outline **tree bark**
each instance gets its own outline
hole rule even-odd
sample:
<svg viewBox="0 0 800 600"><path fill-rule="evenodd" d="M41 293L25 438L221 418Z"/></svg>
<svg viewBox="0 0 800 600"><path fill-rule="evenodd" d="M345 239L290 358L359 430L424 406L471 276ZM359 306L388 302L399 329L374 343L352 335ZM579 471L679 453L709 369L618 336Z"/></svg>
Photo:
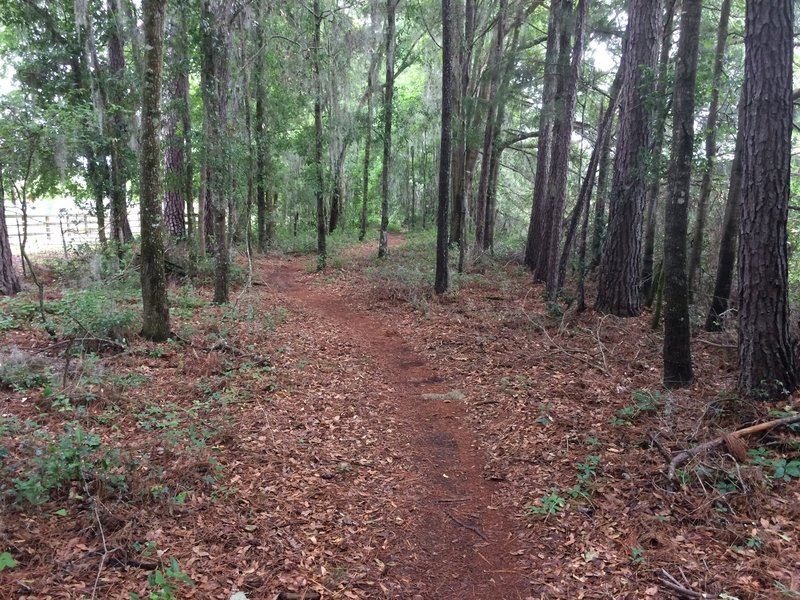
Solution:
<svg viewBox="0 0 800 600"><path fill-rule="evenodd" d="M553 135L551 170L549 174L546 201L548 214L545 220L543 231L544 240L538 258L536 275L546 282L546 293L550 299L554 299L560 288L559 271L559 253L564 211L566 201L569 154L577 93L577 87L583 53L583 39L587 8L587 0L579 0L573 36L571 42L568 34L560 46L563 54L571 45L572 49L571 61L566 63L568 68L563 71L564 79L557 101L563 113L557 117Z"/></svg>
<svg viewBox="0 0 800 600"><path fill-rule="evenodd" d="M669 173L668 195L665 212L664 265L664 311L663 380L665 387L678 388L688 386L693 378L687 271L686 273L688 212L691 184L694 132L695 87L696 81L702 2L698 0L682 2L680 25L680 36L676 58L676 69L673 91L673 113L671 157Z"/></svg>
<svg viewBox="0 0 800 600"><path fill-rule="evenodd" d="M11 296L21 291L21 287L20 282L13 264L13 259L5 215L5 197L3 167L2 162L0 162L0 295Z"/></svg>
<svg viewBox="0 0 800 600"><path fill-rule="evenodd" d="M728 309L732 286L734 270L736 262L739 219L741 209L742 187L742 154L744 139L744 129L743 114L744 104L741 100L738 112L738 124L735 148L732 163L723 221L714 290L711 303L704 327L708 331L721 331L723 327L724 316Z"/></svg>
<svg viewBox="0 0 800 600"><path fill-rule="evenodd" d="M741 394L778 398L795 389L798 382L797 352L789 328L787 244L787 225L790 178L793 104L792 89L794 4L786 1L753 0L747 3L745 30L744 138L743 155L743 192L739 246L739 390Z"/></svg>
<svg viewBox="0 0 800 600"><path fill-rule="evenodd" d="M315 189L317 229L317 269L324 269L327 260L325 208L324 193L324 175L322 159L323 141L322 116L322 85L320 69L321 31L322 15L320 0L314 0L313 6L314 34L312 53L313 74L315 85L314 118L315 141L314 152L315 169L316 173Z"/></svg>
<svg viewBox="0 0 800 600"><path fill-rule="evenodd" d="M491 49L488 68L490 72L488 81L487 108L482 151L482 160L475 206L475 240L476 250L485 251L487 247L485 243L487 199L490 175L492 150L494 145L494 140L498 102L498 92L503 76L503 52L507 6L507 0L500 0L497 16L495 20L495 32Z"/></svg>
<svg viewBox="0 0 800 600"><path fill-rule="evenodd" d="M645 306L649 308L651 304L653 281L653 268L655 252L656 232L659 212L661 184L663 173L663 151L666 125L672 101L667 92L670 78L670 52L673 46L674 27L673 27L675 11L678 0L668 0L666 18L662 36L655 96L658 106L653 109L654 116L653 137L650 154L652 161L648 181L645 203L646 207L644 244L641 280L642 296L645 300Z"/></svg>
<svg viewBox="0 0 800 600"><path fill-rule="evenodd" d="M256 202L257 224L257 247L260 252L264 253L271 242L268 237L267 197L269 193L267 186L267 150L266 127L266 88L264 80L264 48L265 38L264 34L263 11L260 3L257 8L259 12L256 27L256 45L258 54L255 65L254 79L255 91L255 134L256 156Z"/></svg>
<svg viewBox="0 0 800 600"><path fill-rule="evenodd" d="M126 194L127 172L125 149L127 134L126 120L123 108L127 91L125 84L125 62L122 35L123 28L121 22L122 16L118 0L108 0L107 4L110 23L108 45L109 67L108 89L107 96L110 107L106 105L108 124L110 147L111 189L110 196L112 239L120 243L131 243L132 235L127 216Z"/></svg>
<svg viewBox="0 0 800 600"><path fill-rule="evenodd" d="M690 299L697 288L697 276L702 256L703 244L707 214L707 205L711 190L713 173L716 161L716 141L718 130L718 117L721 81L724 67L724 59L727 42L731 4L731 0L723 0L721 7L717 37L711 95L708 120L706 126L705 151L705 161L696 214L696 218L689 259L688 276Z"/></svg>
<svg viewBox="0 0 800 600"><path fill-rule="evenodd" d="M143 12L145 43L142 112L140 174L141 195L140 199L141 231L141 278L143 305L143 321L142 336L154 341L165 341L170 332L165 269L161 206L160 157L161 153L159 133L161 125L161 97L166 0L143 0Z"/></svg>
<svg viewBox="0 0 800 600"><path fill-rule="evenodd" d="M631 0L630 6L627 48L623 56L624 82L620 105L620 126L610 202L608 237L601 262L597 303L598 310L620 316L635 316L641 312L640 286L642 243L642 229L646 187L646 154L650 139L650 114L642 98L651 96L653 90L651 73L656 65L661 30L662 0Z"/></svg>
<svg viewBox="0 0 800 600"><path fill-rule="evenodd" d="M451 188L452 131L453 109L453 47L454 27L451 0L442 0L441 6L442 14L442 113L439 167L436 268L434 289L437 294L445 293L449 286L448 242L449 226L449 208Z"/></svg>
<svg viewBox="0 0 800 600"><path fill-rule="evenodd" d="M378 256L382 258L387 256L389 252L388 242L389 204L392 163L392 129L395 57L396 51L396 8L399 0L386 0L386 71L384 95L383 118L384 124L382 185L380 230Z"/></svg>
<svg viewBox="0 0 800 600"><path fill-rule="evenodd" d="M558 81L561 31L563 27L562 0L553 0L550 5L547 41L544 70L544 80L542 94L542 104L540 116L536 171L534 184L533 201L525 252L525 263L531 271L536 269L544 240L541 234L541 229L546 217L546 198L552 153L551 148L553 137L556 112L556 97Z"/></svg>
<svg viewBox="0 0 800 600"><path fill-rule="evenodd" d="M170 86L164 130L165 151L164 202L164 221L169 234L178 239L186 238L185 211L187 203L184 195L186 191L184 151L185 137L179 129L179 123L182 127L182 105L184 96L188 96L188 72L184 69L177 46L182 43L182 33L178 19L178 15L170 11L167 20L168 38L173 42L167 51L170 76Z"/></svg>
<svg viewBox="0 0 800 600"><path fill-rule="evenodd" d="M368 74L367 89L367 117L365 141L362 187L362 200L360 224L359 240L363 241L366 237L368 222L369 177L372 144L374 115L374 110L372 88L374 84L375 75L373 65L377 63L372 63Z"/></svg>

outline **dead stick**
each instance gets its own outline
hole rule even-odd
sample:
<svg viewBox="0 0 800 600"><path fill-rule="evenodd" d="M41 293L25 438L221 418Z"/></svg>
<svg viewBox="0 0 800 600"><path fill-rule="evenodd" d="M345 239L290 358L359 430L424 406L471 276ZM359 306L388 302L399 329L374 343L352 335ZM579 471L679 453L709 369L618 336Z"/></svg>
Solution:
<svg viewBox="0 0 800 600"><path fill-rule="evenodd" d="M483 533L476 527L462 522L455 517L448 511L444 511L447 516L453 521L460 526L471 531L477 535L482 539L487 542L489 541Z"/></svg>
<svg viewBox="0 0 800 600"><path fill-rule="evenodd" d="M672 576L665 570L662 569L660 577L662 584L678 596L693 599L709 599L718 597L707 594L694 591L682 585Z"/></svg>
<svg viewBox="0 0 800 600"><path fill-rule="evenodd" d="M670 462L667 476L670 480L674 479L677 468L696 456L706 453L719 447L725 443L726 437L742 437L768 431L777 427L800 423L800 414L797 414L779 419L751 426L734 432L726 436L724 435L679 453Z"/></svg>

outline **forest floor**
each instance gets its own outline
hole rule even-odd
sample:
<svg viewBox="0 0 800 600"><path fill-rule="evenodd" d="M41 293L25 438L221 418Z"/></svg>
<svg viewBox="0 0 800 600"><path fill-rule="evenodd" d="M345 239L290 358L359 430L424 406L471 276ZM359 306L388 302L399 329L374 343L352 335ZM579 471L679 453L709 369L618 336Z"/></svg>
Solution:
<svg viewBox="0 0 800 600"><path fill-rule="evenodd" d="M697 334L693 345L697 384L672 393L660 388L660 334L649 329L649 315L627 320L545 303L522 268L488 261L479 272L456 278L454 292L432 298L419 266L430 259L428 246L393 235L391 258L379 264L373 243L347 247L319 273L312 256L271 255L254 259L252 288L236 295L227 308L210 305L211 289L173 288L175 340L159 345L132 338L123 352L97 339L95 352L64 363L58 346L34 323L18 324L9 305L0 345L33 363L36 356L57 374L58 385L0 387L0 496L0 598L322 599L633 599L670 597L662 569L691 597L755 599L800 597L800 449L796 433L784 430L751 440L747 457L716 453L697 457L667 481L665 456L785 410L798 410L794 396L779 406L734 398L736 351L731 334Z"/></svg>

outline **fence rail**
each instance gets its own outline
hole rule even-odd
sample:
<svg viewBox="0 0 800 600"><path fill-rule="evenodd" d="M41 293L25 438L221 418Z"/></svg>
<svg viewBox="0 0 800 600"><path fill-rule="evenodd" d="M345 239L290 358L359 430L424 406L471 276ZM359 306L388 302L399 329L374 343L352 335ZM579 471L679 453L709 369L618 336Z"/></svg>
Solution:
<svg viewBox="0 0 800 600"><path fill-rule="evenodd" d="M27 216L27 232L26 251L30 254L60 252L66 252L71 248L79 245L95 243L99 241L97 218L78 211L61 209L63 210L55 212L30 211ZM22 212L16 205L6 205L6 222L13 254L18 254L24 229ZM139 233L138 207L135 207L128 215L132 231L135 235Z"/></svg>

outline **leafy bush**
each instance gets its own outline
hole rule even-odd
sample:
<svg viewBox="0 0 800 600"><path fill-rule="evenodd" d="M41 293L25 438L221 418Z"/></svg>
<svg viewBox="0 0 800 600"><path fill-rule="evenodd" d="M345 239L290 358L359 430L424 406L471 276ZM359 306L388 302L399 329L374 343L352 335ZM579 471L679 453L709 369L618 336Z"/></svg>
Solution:
<svg viewBox="0 0 800 600"><path fill-rule="evenodd" d="M41 356L32 354L11 346L9 350L0 352L0 384L10 387L16 391L23 391L28 389L44 387L51 385L53 381L52 366L51 361Z"/></svg>
<svg viewBox="0 0 800 600"><path fill-rule="evenodd" d="M1 491L10 492L16 502L37 506L45 503L55 496L64 495L72 484L87 484L120 490L126 490L125 467L119 450L106 447L96 433L84 430L83 426L74 420L65 424L63 433L56 436L42 429L34 429L24 433L19 446L19 460L7 466L0 479ZM11 488L6 489L10 480Z"/></svg>
<svg viewBox="0 0 800 600"><path fill-rule="evenodd" d="M65 291L62 300L55 306L55 312L60 318L61 335L81 337L86 335L108 339L123 343L139 329L140 309L136 290L117 290L94 287L83 291Z"/></svg>

